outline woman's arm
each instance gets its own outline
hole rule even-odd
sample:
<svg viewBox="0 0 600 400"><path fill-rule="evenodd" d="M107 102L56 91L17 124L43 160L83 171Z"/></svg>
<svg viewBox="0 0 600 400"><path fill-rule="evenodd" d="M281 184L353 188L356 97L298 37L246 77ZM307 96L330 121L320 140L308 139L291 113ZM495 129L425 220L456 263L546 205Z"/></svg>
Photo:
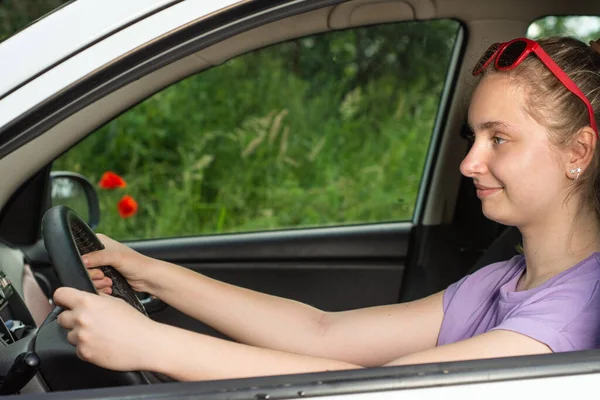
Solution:
<svg viewBox="0 0 600 400"><path fill-rule="evenodd" d="M76 347L77 355L84 360L105 368L122 371L141 370L160 372L179 380L221 379L262 375L293 373L353 368L358 366L342 362L253 347L195 333L153 321L145 316L123 301L103 294L99 296L63 286L55 291L54 302L65 309L58 317L58 324L68 330L67 340Z"/></svg>
<svg viewBox="0 0 600 400"><path fill-rule="evenodd" d="M157 286L157 296L179 310L209 325L239 342L264 348L328 359L333 359L364 366L382 365L406 354L435 347L443 316L441 292L427 298L412 302L341 312L324 312L308 305L287 299L269 295L227 284L172 264L163 268L169 270Z"/></svg>
<svg viewBox="0 0 600 400"><path fill-rule="evenodd" d="M179 380L191 380L224 379L257 376L301 373L360 368L358 364L325 358L288 353L276 350L259 348L214 338L152 321L121 300L104 295L99 296L69 288L58 288L54 297L56 304L63 306L66 310L59 316L58 323L68 330L67 339L76 346L78 357L102 367L117 370L149 370L163 373ZM412 354L386 364L395 365L438 362L543 353L551 351L548 347L524 335L512 332L499 330L486 333L464 341Z"/></svg>
<svg viewBox="0 0 600 400"><path fill-rule="evenodd" d="M361 368L354 364L321 358L304 356L242 345L165 326L164 336L178 343L177 348L165 349L160 356L159 372L163 373L181 381L192 380L206 380L239 378L257 376L278 375ZM545 345L524 335L514 332L498 330L487 333L459 342L423 351L406 356L387 364L386 366L417 364L524 355L550 353L550 349ZM194 354L198 357L185 357L186 354Z"/></svg>
<svg viewBox="0 0 600 400"><path fill-rule="evenodd" d="M546 345L530 337L516 332L505 330L495 330L478 335L468 339L405 356L386 364L388 366L456 361L491 358L505 357L540 354L552 353L552 350Z"/></svg>
<svg viewBox="0 0 600 400"><path fill-rule="evenodd" d="M213 380L220 379L243 378L247 377L317 372L361 368L357 365L336 360L290 353L276 350L261 348L223 340L162 324L160 336L174 345L166 346L154 356L154 360L145 364L146 368L153 367L155 371L164 374L180 381Z"/></svg>
<svg viewBox="0 0 600 400"><path fill-rule="evenodd" d="M415 302L333 313L325 312L298 302L257 292L214 280L185 268L141 255L130 248L103 235L98 235L106 249L87 254L83 257L97 288L106 291L110 291L107 280L101 271L92 268L103 265L112 265L127 278L135 290L149 292L181 311L209 325L239 342L270 349L322 358L334 359L358 365L369 366L381 365L412 352L435 347L443 316L441 293Z"/></svg>

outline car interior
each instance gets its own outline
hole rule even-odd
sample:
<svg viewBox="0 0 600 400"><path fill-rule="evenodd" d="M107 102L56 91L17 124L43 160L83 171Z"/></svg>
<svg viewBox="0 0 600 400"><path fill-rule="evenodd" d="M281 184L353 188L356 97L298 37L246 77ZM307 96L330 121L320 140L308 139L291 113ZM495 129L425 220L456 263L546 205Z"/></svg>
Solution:
<svg viewBox="0 0 600 400"><path fill-rule="evenodd" d="M435 19L455 19L461 23L432 139L413 221L216 235L132 241L126 243L141 253L184 266L217 279L267 293L298 300L330 312L413 300L438 292L465 275L496 261L505 260L518 253L519 231L487 220L483 215L471 181L460 174L458 165L469 149L464 137L468 99L475 83L470 71L481 53L492 43L525 36L532 21L548 15L600 15L600 1L528 0L485 1L473 0L355 0L347 1L307 1L295 6L265 7L259 12L244 3L227 11L232 23L219 27L216 15L202 17L183 35L162 42L149 44L119 62L97 71L93 77L58 94L29 115L0 131L0 137L10 133L14 140L1 143L0 169L4 172L0 187L0 266L22 301L5 301L12 296L5 294L0 316L4 320L19 320L32 329L20 332L23 336L41 326L53 307L49 300L53 291L63 283L50 260L40 232L42 217L50 207L50 173L53 161L108 122L150 96L187 77L219 65L232 58L263 47L312 34L397 21L417 21ZM70 390L117 384L131 384L132 380L91 381L82 377L90 375L91 367L70 356L55 374L42 369L43 380L39 379L35 390ZM223 338L218 332L155 299L145 298L146 309L151 319ZM6 346L21 339L4 328L2 340ZM81 379L60 379L65 370Z"/></svg>

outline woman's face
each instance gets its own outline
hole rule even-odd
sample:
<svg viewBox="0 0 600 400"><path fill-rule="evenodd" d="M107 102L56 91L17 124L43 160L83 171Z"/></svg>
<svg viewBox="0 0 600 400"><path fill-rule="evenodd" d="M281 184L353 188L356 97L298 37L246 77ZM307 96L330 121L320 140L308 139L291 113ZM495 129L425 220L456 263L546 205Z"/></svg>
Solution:
<svg viewBox="0 0 600 400"><path fill-rule="evenodd" d="M569 180L566 176L564 157L557 149L551 146L546 128L535 121L523 108L525 99L517 84L501 74L494 74L483 79L474 91L469 108L469 122L475 138L473 146L461 164L460 169L463 175L473 178L481 202L484 215L493 220L506 225L513 225L521 228L539 221L552 221L551 215L562 209L567 191Z"/></svg>

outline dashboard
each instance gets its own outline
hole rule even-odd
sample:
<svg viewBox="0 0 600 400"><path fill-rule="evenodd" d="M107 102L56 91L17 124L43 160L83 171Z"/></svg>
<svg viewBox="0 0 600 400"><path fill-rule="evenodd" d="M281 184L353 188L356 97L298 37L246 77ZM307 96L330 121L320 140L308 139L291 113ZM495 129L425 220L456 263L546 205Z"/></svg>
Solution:
<svg viewBox="0 0 600 400"><path fill-rule="evenodd" d="M10 344L22 338L28 329L34 329L41 324L52 308L51 303L40 287L30 268L26 263L22 252L0 242L0 346Z"/></svg>
<svg viewBox="0 0 600 400"><path fill-rule="evenodd" d="M25 263L22 254L17 250L12 249L4 244L0 244L0 345L5 347L21 339L30 331L36 329L36 323L25 302L24 297L23 283L25 282L24 275ZM45 299L45 303L50 307L49 299Z"/></svg>
<svg viewBox="0 0 600 400"><path fill-rule="evenodd" d="M32 272L22 251L0 242L0 395L19 393L38 393L42 392L143 384L161 382L155 376L138 371L122 372L107 370L78 359L75 348L68 342L65 331L56 323L57 312L53 312L53 306ZM29 356L35 357L34 364L27 361Z"/></svg>
<svg viewBox="0 0 600 400"><path fill-rule="evenodd" d="M14 368L20 355L32 350L33 346L32 340L35 336L38 328L51 310L52 306L48 298L42 291L30 268L26 263L24 255L21 251L0 242L0 382L0 394L8 394L7 389L10 374L12 384L19 381L19 376L14 376ZM36 375L35 379L27 379L30 383L28 388L23 387L21 393L45 391L45 387L41 382L40 377Z"/></svg>
<svg viewBox="0 0 600 400"><path fill-rule="evenodd" d="M11 298L15 295L15 292L11 282L6 276L4 272L0 270L0 343L4 346L14 343L18 338L16 330L22 331L26 327L20 320L15 318L15 314L11 308L9 303Z"/></svg>

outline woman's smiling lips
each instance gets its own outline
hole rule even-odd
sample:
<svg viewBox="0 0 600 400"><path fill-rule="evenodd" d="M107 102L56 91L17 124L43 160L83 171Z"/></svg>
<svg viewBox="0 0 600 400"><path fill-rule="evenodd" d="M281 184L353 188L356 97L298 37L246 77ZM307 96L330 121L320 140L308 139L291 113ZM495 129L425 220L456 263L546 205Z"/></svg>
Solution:
<svg viewBox="0 0 600 400"><path fill-rule="evenodd" d="M497 193L498 193L504 189L501 187L490 187L482 185L476 183L475 185L476 189L477 195L479 198L483 198L488 197Z"/></svg>

